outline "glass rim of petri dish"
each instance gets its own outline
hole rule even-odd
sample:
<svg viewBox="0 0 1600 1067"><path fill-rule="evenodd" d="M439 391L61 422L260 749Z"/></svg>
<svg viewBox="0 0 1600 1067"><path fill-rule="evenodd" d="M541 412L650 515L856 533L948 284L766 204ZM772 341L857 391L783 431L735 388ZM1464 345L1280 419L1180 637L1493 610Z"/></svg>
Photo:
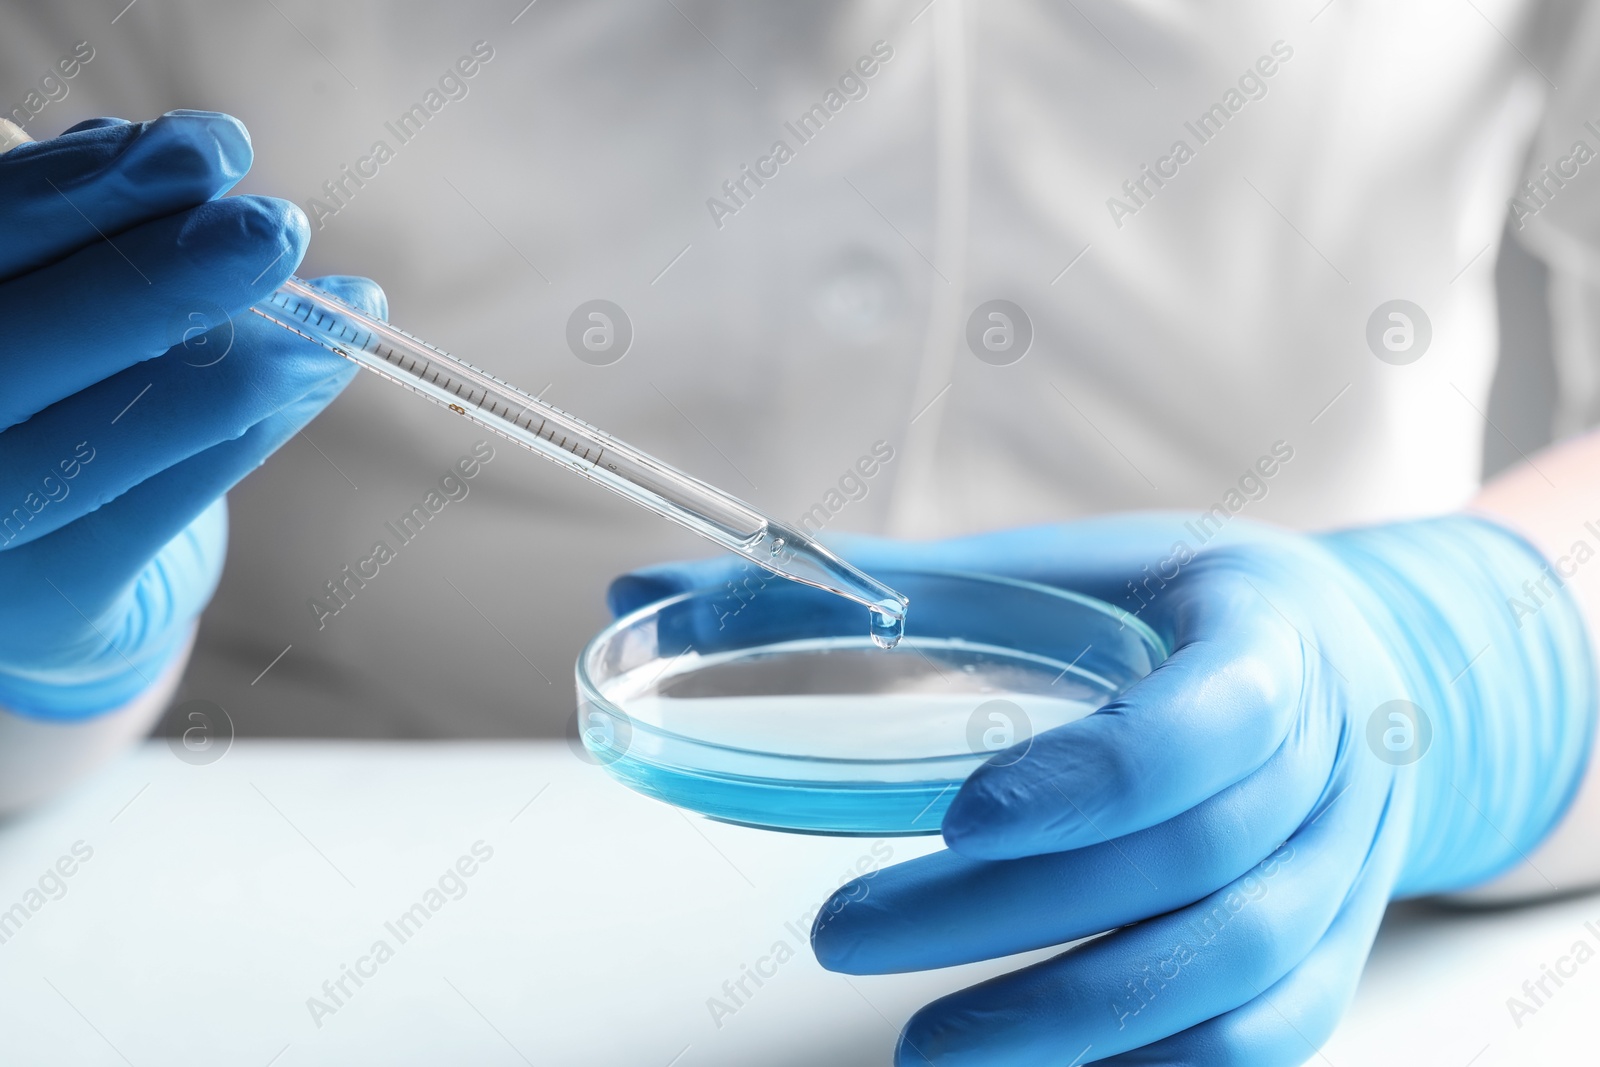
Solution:
<svg viewBox="0 0 1600 1067"><path fill-rule="evenodd" d="M1009 577L938 568L901 568L879 574L913 599L903 647L888 653L869 641L864 607L775 577L747 593L730 625L724 625L728 590L720 586L689 590L646 605L611 622L585 646L575 665L579 738L586 757L635 790L718 819L774 829L836 834L932 834L959 781L1002 749L979 746L970 719L999 701L1002 717L1027 723L1026 743L1047 729L1098 710L1170 655L1165 642L1137 617L1082 593ZM690 730L682 722L686 710L707 707L717 711Z"/></svg>

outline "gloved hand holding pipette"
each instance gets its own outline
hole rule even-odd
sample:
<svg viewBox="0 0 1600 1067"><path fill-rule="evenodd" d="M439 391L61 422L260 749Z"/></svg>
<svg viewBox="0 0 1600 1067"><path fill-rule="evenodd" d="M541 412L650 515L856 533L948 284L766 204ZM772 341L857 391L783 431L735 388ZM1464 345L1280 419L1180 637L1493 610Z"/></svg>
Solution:
<svg viewBox="0 0 1600 1067"><path fill-rule="evenodd" d="M383 294L362 279L333 278L316 287L291 276L308 243L304 216L293 205L263 197L223 197L250 166L249 138L236 119L210 112L174 112L148 124L95 119L41 145L10 125L0 146L0 193L13 216L9 230L43 235L12 245L3 299L18 342L8 354L13 391L0 413L17 506L3 522L8 616L0 616L0 706L45 719L84 718L111 711L153 713L170 692L194 626L220 575L226 527L222 494L294 434L365 367L601 484L770 570L859 602L874 641L891 648L901 633L907 599L838 558L809 536L384 322Z"/></svg>
<svg viewBox="0 0 1600 1067"><path fill-rule="evenodd" d="M820 912L812 945L826 968L868 975L951 966L1113 933L1058 956L927 1005L907 1023L896 1057L899 1064L1191 1063L1298 1064L1313 1056L1348 1004L1389 899L1476 887L1528 859L1573 806L1594 748L1595 681L1588 635L1577 599L1558 589L1525 614L1511 604L1550 569L1538 550L1500 524L1467 515L1310 537L1239 525L1197 553L1180 517L1132 515L929 544L853 540L849 554L868 568L888 565L988 572L1087 592L1137 612L1177 650L1167 662L1102 711L1034 738L1024 755L1005 751L966 781L942 823L948 849L843 886ZM719 586L729 565L713 561L655 568L618 579L611 602L618 612L684 589ZM1528 876L1575 888L1553 864Z"/></svg>
<svg viewBox="0 0 1600 1067"><path fill-rule="evenodd" d="M0 157L0 279L0 315L8 327L0 439L0 706L35 717L76 720L123 707L171 674L221 573L227 528L223 493L294 435L347 385L356 368L324 349L250 315L223 323L275 289L298 266L309 238L300 209L284 201L254 196L221 197L249 170L252 154L248 135L236 119L186 110L141 123L92 119L49 141L18 146ZM383 293L364 278L329 278L319 283L377 316L386 313Z"/></svg>

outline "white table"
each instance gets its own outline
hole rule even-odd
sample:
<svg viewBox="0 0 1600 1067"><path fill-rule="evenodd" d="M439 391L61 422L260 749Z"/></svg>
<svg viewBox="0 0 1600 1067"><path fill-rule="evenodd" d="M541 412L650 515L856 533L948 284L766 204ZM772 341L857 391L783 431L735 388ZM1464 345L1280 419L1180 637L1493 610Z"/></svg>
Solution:
<svg viewBox="0 0 1600 1067"><path fill-rule="evenodd" d="M0 947L0 1063L149 1066L344 1064L610 1064L634 1066L887 1065L898 1027L921 1002L1003 968L993 965L887 978L847 978L820 971L805 946L805 915L874 842L761 833L708 822L633 795L555 742L504 744L238 743L219 763L191 767L154 741L46 808L0 828L0 910L12 906L79 841L93 852L17 927ZM1582 937L1599 949L1600 897L1520 911L1470 915L1411 910L1391 915L1351 1016L1324 1054L1335 1067L1386 1064L1494 1065L1592 1063L1600 1024L1600 958L1582 966L1551 1001L1517 1029L1505 1001ZM494 852L403 944L386 928L480 840ZM731 1015L715 1021L706 1003L781 942L795 953ZM395 949L316 1024L306 1003L357 961L379 937ZM936 847L927 839L887 841L897 860Z"/></svg>

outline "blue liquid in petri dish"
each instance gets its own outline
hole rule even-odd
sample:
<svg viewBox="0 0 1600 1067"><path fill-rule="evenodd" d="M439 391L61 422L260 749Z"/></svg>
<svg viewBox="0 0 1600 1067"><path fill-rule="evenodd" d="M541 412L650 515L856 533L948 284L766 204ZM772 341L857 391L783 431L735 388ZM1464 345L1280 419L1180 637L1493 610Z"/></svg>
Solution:
<svg viewBox="0 0 1600 1067"><path fill-rule="evenodd" d="M583 743L609 774L638 792L722 821L795 832L874 836L936 833L963 780L985 762L1025 760L1037 735L1090 715L1151 670L1167 654L1159 638L1135 619L1088 598L1027 583L978 575L904 572L890 579L920 607L915 627L902 636L894 618L862 634L858 606L811 589L778 582L747 603L732 626L717 612L719 589L686 593L618 620L592 642L578 663L581 724L589 714L606 729L582 729Z"/></svg>

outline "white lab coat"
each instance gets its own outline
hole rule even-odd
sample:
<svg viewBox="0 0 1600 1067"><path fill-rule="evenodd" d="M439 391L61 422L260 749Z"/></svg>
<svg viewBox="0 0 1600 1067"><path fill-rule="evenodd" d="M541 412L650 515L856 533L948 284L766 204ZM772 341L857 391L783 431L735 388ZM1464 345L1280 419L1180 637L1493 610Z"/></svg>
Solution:
<svg viewBox="0 0 1600 1067"><path fill-rule="evenodd" d="M111 23L102 4L60 4L10 15L0 58L12 97L82 38L97 56L28 126L39 137L96 113L145 118L175 106L230 111L251 128L257 164L241 189L292 198L319 218L302 275L361 272L383 283L398 324L786 519L823 505L831 530L931 537L1145 506L1229 511L1302 527L1390 520L1455 508L1476 488L1496 343L1493 262L1525 159L1554 166L1590 129L1597 19L1575 5L1522 2L1076 3L657 4L508 4L228 4L148 0ZM182 694L223 705L242 733L456 736L556 733L571 714L573 657L606 618L602 593L614 574L706 549L686 533L501 441L468 490L403 547L386 531L485 436L463 420L366 375L234 493L227 574L203 623ZM1597 404L1593 319L1600 162L1582 166L1523 227L1554 270L1565 427L1588 422ZM1032 349L1008 367L980 361L964 337L972 310L992 298L1013 301L1032 320ZM636 334L623 360L597 367L568 350L568 315L597 297L622 306ZM1396 298L1424 308L1433 339L1422 359L1396 366L1368 350L1368 317ZM404 144L390 127L441 82L475 47L492 53ZM329 617L327 586L383 539L397 555ZM894 454L870 480L847 477L874 446ZM1289 450L1271 479L1242 482L1261 457ZM828 121L804 141L793 124L820 103ZM841 80L877 51L864 96Z"/></svg>

